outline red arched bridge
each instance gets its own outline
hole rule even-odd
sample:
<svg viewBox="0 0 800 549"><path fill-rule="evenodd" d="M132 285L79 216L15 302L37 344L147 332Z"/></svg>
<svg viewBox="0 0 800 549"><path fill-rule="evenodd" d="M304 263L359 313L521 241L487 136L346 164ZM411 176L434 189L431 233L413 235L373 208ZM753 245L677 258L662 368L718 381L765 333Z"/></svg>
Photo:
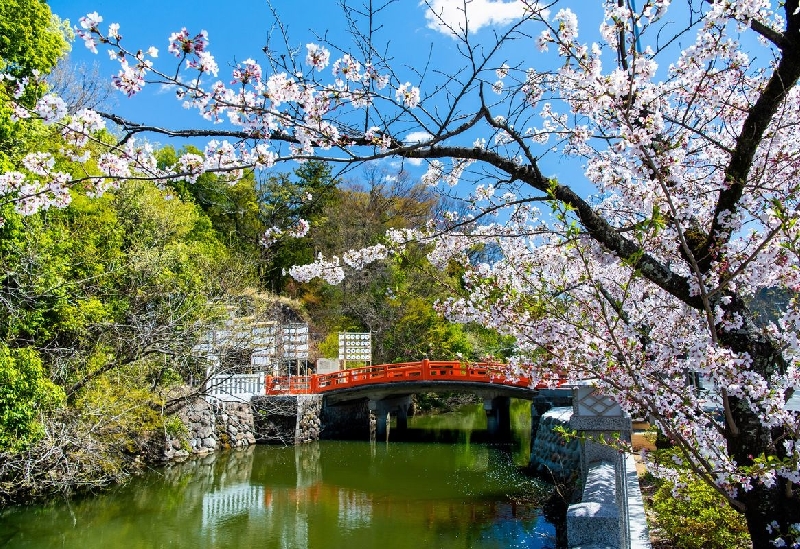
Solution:
<svg viewBox="0 0 800 549"><path fill-rule="evenodd" d="M552 378L542 380L533 388L529 378L507 376L503 365L492 363L470 363L458 361L432 361L426 359L422 361L359 367L329 373L304 376L267 376L265 380L266 395L329 394L339 391L351 391L357 388L368 388L372 386L387 386L395 383L429 385L441 383L448 384L483 384L500 388L516 388L526 390L532 390L558 387L565 381L555 373Z"/></svg>

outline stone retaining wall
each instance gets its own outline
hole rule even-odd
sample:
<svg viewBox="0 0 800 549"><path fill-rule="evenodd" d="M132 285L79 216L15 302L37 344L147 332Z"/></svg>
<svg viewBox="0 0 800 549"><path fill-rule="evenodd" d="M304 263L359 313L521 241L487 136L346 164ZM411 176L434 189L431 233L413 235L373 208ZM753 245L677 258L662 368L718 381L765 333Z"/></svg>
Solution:
<svg viewBox="0 0 800 549"><path fill-rule="evenodd" d="M254 421L253 412L249 403L239 402L224 402L221 406L216 416L217 424L218 441L225 447L239 448L249 446L256 443L254 432Z"/></svg>
<svg viewBox="0 0 800 549"><path fill-rule="evenodd" d="M255 444L253 413L249 404L241 402L218 402L210 403L200 397L185 404L173 417L179 419L184 428L178 429L170 429L166 432L163 456L165 460L182 459L192 454L199 455L206 454L222 448L240 448ZM174 420L168 420L169 425L175 425Z"/></svg>
<svg viewBox="0 0 800 549"><path fill-rule="evenodd" d="M567 514L567 533L569 548L574 549L650 549L649 537L640 490L633 457L623 452L619 441L631 442L631 419L614 400L597 391L591 383L575 386L573 402L573 413L569 423L570 427L579 432L584 441L581 449L581 470L583 474L583 489L580 503L570 505Z"/></svg>
<svg viewBox="0 0 800 549"><path fill-rule="evenodd" d="M643 501L634 462L633 455L619 454L615 462L601 461L592 462L589 466L580 503L569 506L567 517L568 544L571 549L618 549L651 549Z"/></svg>
<svg viewBox="0 0 800 549"><path fill-rule="evenodd" d="M592 547L614 549L622 547L622 537L620 531L620 511L617 501L616 478L616 470L614 464L604 461L591 463L588 469L580 503L570 505L567 514L567 527L569 547L573 549L584 547Z"/></svg>
<svg viewBox="0 0 800 549"><path fill-rule="evenodd" d="M565 482L577 476L580 472L581 445L577 438L567 440L554 429L558 427L568 428L573 412L573 408L560 407L549 410L539 417L539 422L531 452L530 461L531 468L538 473L552 478L557 482Z"/></svg>
<svg viewBox="0 0 800 549"><path fill-rule="evenodd" d="M317 441L320 439L321 427L321 417L323 397L320 395L297 395L297 425L295 435L295 444Z"/></svg>

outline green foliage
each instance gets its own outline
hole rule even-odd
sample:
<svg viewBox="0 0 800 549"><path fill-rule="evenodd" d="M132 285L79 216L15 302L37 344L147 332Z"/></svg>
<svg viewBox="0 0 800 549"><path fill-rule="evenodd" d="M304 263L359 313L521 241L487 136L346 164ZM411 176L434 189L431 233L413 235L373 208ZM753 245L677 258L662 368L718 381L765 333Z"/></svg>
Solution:
<svg viewBox="0 0 800 549"><path fill-rule="evenodd" d="M395 300L394 305L402 309L391 330L387 331L385 345L393 350L396 355L389 360L393 362L416 360L425 357L436 360L451 360L470 354L470 346L462 326L447 322L433 310L430 301L418 296L407 300Z"/></svg>
<svg viewBox="0 0 800 549"><path fill-rule="evenodd" d="M173 199L150 183L131 183L112 194L91 200L76 193L71 207L20 219L11 215L0 233L0 259L6 268L0 274L0 336L12 347L31 345L43 349L54 379L72 391L89 379L156 353L184 357L193 343L193 334L216 315L215 301L235 288L244 277L230 276L229 253L213 231L206 215L194 204ZM151 369L155 382L174 382L175 372L163 372L160 365Z"/></svg>
<svg viewBox="0 0 800 549"><path fill-rule="evenodd" d="M326 358L334 359L338 357L339 348L338 345L338 332L330 332L318 346L318 352L321 357Z"/></svg>
<svg viewBox="0 0 800 549"><path fill-rule="evenodd" d="M81 395L73 404L73 408L78 415L83 428L91 431L98 440L102 441L102 449L109 472L122 467L125 456L146 453L152 449L148 447L151 440L163 433L164 425L161 409L163 402L160 398L149 391L140 370L133 369L126 371L118 371L113 375L95 379L85 387Z"/></svg>
<svg viewBox="0 0 800 549"><path fill-rule="evenodd" d="M263 281L268 288L283 291L301 300L317 323L315 331L329 335L318 347L321 356L336 357L338 353L337 331L370 331L373 335L373 361L377 363L420 359L425 356L437 359L481 359L489 355L500 357L507 356L513 347L513 341L481 327L456 325L447 321L433 308L435 302L446 297L458 284L462 271L442 272L432 267L426 257L428 250L423 246L409 246L400 254L355 272L351 271L340 285L331 286L317 280L302 285L289 279L284 273L292 266L312 262L318 252L327 257L340 256L344 251L383 243L387 229L421 227L430 219L436 206L436 198L423 186L416 184L405 174L387 174L374 170L365 172L365 182L337 186L326 164L307 162L292 176L285 174L269 177L260 188L264 202L262 210L266 226L290 227L301 218L310 222L309 232L305 238L282 238L273 243L266 252L269 267ZM477 260L487 258L494 250L475 250Z"/></svg>
<svg viewBox="0 0 800 549"><path fill-rule="evenodd" d="M181 449L191 454L192 448L189 439L189 430L187 426L179 416L168 416L163 419L164 431L165 434L172 439L180 441Z"/></svg>
<svg viewBox="0 0 800 549"><path fill-rule="evenodd" d="M285 173L270 176L258 186L258 197L264 229L271 227L287 230L294 228L302 219L310 224L310 235L304 238L283 237L270 244L265 251L265 255L268 260L268 267L261 277L264 287L279 294L286 288L289 279L286 273L291 266L308 263L314 260L317 251L321 251L320 241L329 240L330 233L324 229L329 226L328 215L337 208L341 195L337 188L339 181L333 177L330 167L323 162L310 161L301 165L294 173L294 177Z"/></svg>
<svg viewBox="0 0 800 549"><path fill-rule="evenodd" d="M60 57L68 51L71 34L68 22L62 22L52 14L47 4L40 0L3 0L0 4L0 70L17 78L31 77L37 74L43 76L51 71ZM0 83L0 170L12 169L11 160L32 149L30 133L36 133L41 126L35 121L12 121L10 100L17 82L6 80ZM44 86L32 82L18 100L31 107L45 91Z"/></svg>
<svg viewBox="0 0 800 549"><path fill-rule="evenodd" d="M748 305L752 312L755 320L759 326L766 327L769 323L773 323L777 324L781 317L789 307L796 294L787 288L776 287L760 288L750 301Z"/></svg>
<svg viewBox="0 0 800 549"><path fill-rule="evenodd" d="M43 436L43 427L39 420L39 414L64 402L64 393L62 389L51 382L47 377L38 354L33 349L10 349L0 342L0 452L19 452Z"/></svg>
<svg viewBox="0 0 800 549"><path fill-rule="evenodd" d="M44 75L54 67L60 57L69 50L69 41L72 36L68 22L63 22L51 12L49 7L45 2L38 0L4 0L0 5L0 71L8 72L19 78L33 75L37 73Z"/></svg>
<svg viewBox="0 0 800 549"><path fill-rule="evenodd" d="M205 173L195 182L180 181L169 183L183 202L192 202L199 206L206 215L220 239L233 245L250 249L257 244L257 239L263 231L263 223L260 217L259 199L252 173L246 174L244 178L232 184L213 173ZM187 153L202 154L196 147L188 146L176 151L169 145L156 152L159 167L163 168L174 164L180 156Z"/></svg>
<svg viewBox="0 0 800 549"><path fill-rule="evenodd" d="M178 438L183 439L189 436L189 432L187 427L184 423L178 416L170 416L164 420L164 429L166 434L174 438Z"/></svg>
<svg viewBox="0 0 800 549"><path fill-rule="evenodd" d="M649 501L649 506L655 517L655 524L658 535L681 549L745 549L751 546L745 517L731 506L724 496L699 478L687 467L680 472L680 482L676 487L672 482L658 479L648 474L645 480L646 484L654 484L656 489ZM654 459L674 467L675 449L664 449L653 455Z"/></svg>

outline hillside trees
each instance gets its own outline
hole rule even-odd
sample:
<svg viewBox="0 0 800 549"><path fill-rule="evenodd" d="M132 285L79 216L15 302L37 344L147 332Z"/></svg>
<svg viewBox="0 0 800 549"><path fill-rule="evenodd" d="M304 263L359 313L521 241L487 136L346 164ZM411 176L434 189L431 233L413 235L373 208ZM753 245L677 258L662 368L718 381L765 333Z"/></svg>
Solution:
<svg viewBox="0 0 800 549"><path fill-rule="evenodd" d="M0 61L5 77L24 78L47 74L57 63L69 48L68 41L71 37L71 29L53 14L47 4L38 0L9 0L0 7Z"/></svg>
<svg viewBox="0 0 800 549"><path fill-rule="evenodd" d="M0 432L0 504L18 497L102 486L125 477L143 456L148 458L163 431L163 409L174 387L206 374L192 353L192 347L221 318L224 302L256 279L252 271L235 263L232 256L238 249L223 242L203 208L176 197L176 190L144 180L119 188L110 181L100 189L77 184L70 191L28 187L0 193ZM42 2L13 0L0 5L0 64L4 73L0 86L0 164L5 169L58 169L78 180L101 173L106 147L116 141L99 123L78 148L56 127L36 116L26 118L24 108L35 105L51 85L41 81L67 50L67 30ZM86 77L81 82L64 69L57 82L70 102L55 105L77 119L86 107L103 104L103 86ZM27 191L29 202L17 200Z"/></svg>
<svg viewBox="0 0 800 549"><path fill-rule="evenodd" d="M459 187L470 207L423 231L391 231L388 239L398 250L410 242L433 242L430 258L440 269L454 262L462 264L468 294L441 307L452 319L481 322L515 337L521 354L511 370L537 378L554 367L576 379L590 378L628 410L648 413L680 449L683 461L745 515L755 549L795 543L793 529L800 521L800 425L785 403L797 382L798 302L793 297L779 321L762 330L753 320L747 303L762 287L798 287L797 217L800 91L800 4L796 1L638 2L605 2L602 8L565 0L546 5L522 1L518 19L496 34L476 36L468 31L469 2L464 2L460 24L430 10L429 20L451 35L462 58L413 73L380 54L371 11L350 10L350 22L367 26L355 36L354 53L334 55L350 49L312 42L301 53L267 50L269 73L252 57L236 65L232 85L215 80L220 69L207 47L205 33L175 32L168 51L178 59L181 79L169 63L157 66L146 49L129 48L92 13L82 20L82 37L91 48L101 39L120 53L116 87L133 96L148 82L171 82L181 99L206 118L231 121L233 128L178 130L143 126L106 112L106 118L120 123L126 144L146 131L215 138L198 158L185 155L166 172L129 153L114 156L125 169L105 173L124 179L131 170L158 179L212 171L260 169L281 160L318 158L347 163L396 157L426 162L425 183L445 189ZM23 184L70 185L72 180L49 168L5 173L0 192L20 193ZM719 388L715 410L701 393L685 390L686 371L699 373ZM342 265L328 257L294 273L341 281ZM592 9L602 21L586 42L579 36L577 11ZM346 259L359 268L390 252L372 245ZM473 263L465 251L478 242L493 246L488 261ZM552 177L561 156L583 169Z"/></svg>
<svg viewBox="0 0 800 549"><path fill-rule="evenodd" d="M192 206L173 200L165 200L165 193L145 184L131 185L109 196L93 200L77 197L73 205L62 211L51 212L41 219L25 218L24 235L4 256L2 333L4 341L15 347L31 346L47 357L54 378L72 394L101 373L141 360L150 355L167 355L177 360L186 355L198 333L210 322L214 305L230 288L225 280L226 250L209 231L211 223Z"/></svg>
<svg viewBox="0 0 800 549"><path fill-rule="evenodd" d="M163 410L178 389L206 376L205 366L194 355L192 348L225 315L224 306L248 281L212 229L210 221L196 204L186 203L145 181L90 199L75 192L70 207L23 218L11 211L2 230L0 261L5 266L0 277L0 375L4 380L0 398L0 501L16 497L99 486L124 478L142 457L149 458L163 436ZM39 466L53 467L52 475Z"/></svg>
<svg viewBox="0 0 800 549"><path fill-rule="evenodd" d="M42 437L44 428L40 419L40 414L62 403L64 399L63 390L52 382L47 376L39 357L32 349L20 349L12 350L0 342L0 452L16 452L25 448Z"/></svg>
<svg viewBox="0 0 800 549"><path fill-rule="evenodd" d="M46 75L69 49L69 40L72 35L68 26L63 24L59 18L52 14L46 3L40 0L9 0L0 5L0 71L5 76L0 83L0 165L5 171L13 167L8 161L32 150L35 145L25 144L30 122L16 120L13 104L5 99L18 95L17 101L31 108L45 91L47 87L36 77Z"/></svg>
<svg viewBox="0 0 800 549"><path fill-rule="evenodd" d="M0 265L0 375L3 387L0 397L0 502L27 496L102 486L127 476L141 456L149 457L163 428L163 408L174 386L206 374L192 355L192 347L222 315L222 303L253 278L230 261L231 255L212 228L211 221L198 206L179 200L172 191L142 180L115 190L112 184L102 196L90 195L79 187L70 192L70 206L24 215L6 200L0 207ZM79 177L99 170L95 159L81 164L61 152L64 142L59 132L37 120L15 130L25 134L26 142L51 155L55 165ZM93 135L95 150L111 136L101 131Z"/></svg>
<svg viewBox="0 0 800 549"><path fill-rule="evenodd" d="M333 174L330 165L310 160L298 167L293 173L275 173L266 176L256 185L261 218L266 231L260 235L265 262L268 266L262 276L262 284L271 291L281 294L290 278L287 271L294 265L312 262L321 248L317 238L303 238L310 232L315 235L321 232L320 227L328 222L330 211L340 208L337 187L339 182Z"/></svg>
<svg viewBox="0 0 800 549"><path fill-rule="evenodd" d="M434 309L434 302L447 296L448 290L459 285L453 275L436 270L426 259L426 245L411 245L401 253L353 271L336 285L329 285L317 279L301 283L289 280L286 291L301 298L322 334L327 334L323 352L337 352L337 331L369 331L373 338L373 363L419 360L422 356L437 359L481 358L488 354L487 347L500 347L492 336L482 340L476 330L444 320ZM292 252L287 256L276 255L275 270L291 271L293 266L313 261L316 256L333 257L345 250L386 245L386 230L414 230L423 228L433 219L440 204L438 196L403 172L395 173L371 167L330 191L330 197L318 211L308 215L309 232L301 238L292 237L281 240L279 244ZM296 224L296 217L287 226Z"/></svg>

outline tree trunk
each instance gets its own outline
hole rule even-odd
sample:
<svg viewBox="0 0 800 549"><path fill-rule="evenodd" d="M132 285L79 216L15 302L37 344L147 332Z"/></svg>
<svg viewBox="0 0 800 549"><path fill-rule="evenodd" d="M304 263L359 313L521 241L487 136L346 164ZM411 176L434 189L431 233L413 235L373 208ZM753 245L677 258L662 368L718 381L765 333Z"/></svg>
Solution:
<svg viewBox="0 0 800 549"><path fill-rule="evenodd" d="M788 548L792 546L793 538L787 535L791 524L800 523L800 494L787 479L779 477L771 488L753 478L753 488L747 491L740 489L736 499L746 507L744 512L754 549L775 549L772 541L783 536ZM787 456L782 442L786 434L784 429L767 429L745 399L731 398L730 403L733 420L738 433L733 430L731 425L726 425L726 435L729 453L739 466L748 466L754 464L754 458L764 455L782 458ZM735 313L746 320L738 330L719 331L719 342L737 353L748 353L752 360L751 369L767 380L776 373L786 373L786 363L776 343L769 338L751 321L752 315L740 298L733 296L733 301L726 309L726 315ZM775 522L780 526L776 532L770 525Z"/></svg>

